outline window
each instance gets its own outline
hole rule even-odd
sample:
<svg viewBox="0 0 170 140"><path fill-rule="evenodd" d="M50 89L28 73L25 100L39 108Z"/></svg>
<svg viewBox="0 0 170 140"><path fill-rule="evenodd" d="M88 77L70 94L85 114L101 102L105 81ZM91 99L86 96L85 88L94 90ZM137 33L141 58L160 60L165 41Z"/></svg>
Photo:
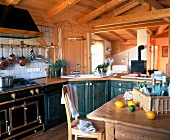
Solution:
<svg viewBox="0 0 170 140"><path fill-rule="evenodd" d="M95 41L95 42L91 47L91 60L92 64L91 62L92 66L92 74L95 70L96 66L103 63L104 55L104 42L102 41Z"/></svg>

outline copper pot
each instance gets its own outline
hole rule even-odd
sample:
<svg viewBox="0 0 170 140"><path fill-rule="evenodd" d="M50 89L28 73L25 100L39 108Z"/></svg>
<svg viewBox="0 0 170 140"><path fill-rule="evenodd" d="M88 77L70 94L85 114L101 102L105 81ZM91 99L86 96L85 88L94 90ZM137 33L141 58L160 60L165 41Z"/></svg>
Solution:
<svg viewBox="0 0 170 140"><path fill-rule="evenodd" d="M11 47L12 49L12 54L8 57L10 58L8 58L10 62L15 62L17 59L15 55L13 53L13 47Z"/></svg>
<svg viewBox="0 0 170 140"><path fill-rule="evenodd" d="M21 66L25 66L27 64L27 60L26 57L23 56L23 46L22 49L22 56L18 58L18 64Z"/></svg>
<svg viewBox="0 0 170 140"><path fill-rule="evenodd" d="M2 48L2 58L0 60L0 69L3 70L7 69L9 65L9 61L4 58L3 53L3 45Z"/></svg>

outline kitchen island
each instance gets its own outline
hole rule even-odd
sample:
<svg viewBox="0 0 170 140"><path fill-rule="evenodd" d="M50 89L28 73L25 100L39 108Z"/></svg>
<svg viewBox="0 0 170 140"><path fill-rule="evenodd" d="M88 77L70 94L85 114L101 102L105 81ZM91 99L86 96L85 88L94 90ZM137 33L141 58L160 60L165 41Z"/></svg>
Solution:
<svg viewBox="0 0 170 140"><path fill-rule="evenodd" d="M123 99L123 95L118 95L118 96L110 101L103 105L99 108L88 114L87 113L87 118L100 121L104 121L105 123L105 128L106 140L122 139L131 140L169 140L170 138L170 114L158 114L154 120L150 120L146 118L145 111L138 107L136 107L136 111L132 112L128 109L127 103L128 102ZM118 100L123 101L126 105L122 108L116 108L115 104L113 103Z"/></svg>

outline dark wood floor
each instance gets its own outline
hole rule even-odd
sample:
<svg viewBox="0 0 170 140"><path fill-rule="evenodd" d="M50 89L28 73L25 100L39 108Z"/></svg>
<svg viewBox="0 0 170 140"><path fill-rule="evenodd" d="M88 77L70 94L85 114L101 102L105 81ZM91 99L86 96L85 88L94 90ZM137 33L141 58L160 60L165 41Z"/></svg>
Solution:
<svg viewBox="0 0 170 140"><path fill-rule="evenodd" d="M44 132L43 133L28 139L26 140L67 140L67 124L65 123L62 124L57 126ZM96 139L91 139L81 138L77 139L80 140L94 140ZM73 139L74 140L74 136Z"/></svg>

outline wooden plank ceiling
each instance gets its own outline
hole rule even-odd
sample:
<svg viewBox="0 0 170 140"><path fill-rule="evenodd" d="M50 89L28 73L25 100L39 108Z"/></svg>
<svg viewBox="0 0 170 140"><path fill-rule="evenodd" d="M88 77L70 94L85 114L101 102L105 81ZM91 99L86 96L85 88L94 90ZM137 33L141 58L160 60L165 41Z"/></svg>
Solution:
<svg viewBox="0 0 170 140"><path fill-rule="evenodd" d="M99 36L109 41L118 41L125 42L128 40L132 40L137 38L137 29L146 28L151 37L166 37L168 32L168 28L170 20L170 0L42 0L1 0L0 4L7 5L14 5L15 7L24 9L28 10L37 24L49 26L59 26L63 20L67 20L71 22L74 27L82 26L86 28L94 29L93 31Z"/></svg>

